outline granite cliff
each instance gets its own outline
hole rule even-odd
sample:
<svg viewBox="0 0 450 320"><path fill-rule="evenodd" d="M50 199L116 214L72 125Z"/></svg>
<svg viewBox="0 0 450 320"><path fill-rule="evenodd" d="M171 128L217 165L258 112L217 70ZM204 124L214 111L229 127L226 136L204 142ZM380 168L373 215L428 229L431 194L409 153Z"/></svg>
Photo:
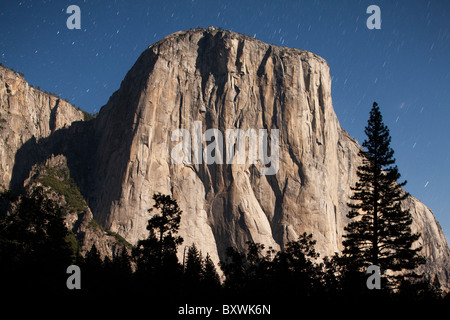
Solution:
<svg viewBox="0 0 450 320"><path fill-rule="evenodd" d="M16 188L28 176L28 172L25 172L18 177L13 179L13 171L17 158L17 153L22 146L28 142L35 141L48 137L57 130L68 127L75 121L80 121L84 118L82 110L76 110L72 105L53 94L45 93L29 85L23 77L18 73L0 65L0 111L1 127L0 132L1 136L0 143L0 185L7 187L12 183Z"/></svg>
<svg viewBox="0 0 450 320"><path fill-rule="evenodd" d="M44 187L47 195L67 210L65 222L67 228L73 232L78 243L79 251L83 255L95 245L102 257L114 255L130 245L125 240L115 233L104 231L95 220L91 211L75 185L68 186L71 176L64 153L72 155L71 162L72 171L83 171L73 167L74 157L80 156L72 151L77 149L74 144L80 144L78 149L83 148L78 138L74 140L73 137L78 135L72 131L76 126L75 121L85 129L87 123L82 123L85 117L82 111L77 109L67 101L61 99L55 94L44 92L29 85L21 74L0 65L0 191L11 189L18 192L30 192L32 188L38 185ZM53 151L58 155L53 157Z"/></svg>
<svg viewBox="0 0 450 320"><path fill-rule="evenodd" d="M60 122L51 121L53 107L49 107L45 130L37 126L40 111L47 102L33 105L28 100L13 98L11 81L6 81L3 68L0 86L1 116L9 121L28 121L36 131L15 132L15 144L2 138L1 183L12 188L22 185L34 163L42 162L53 154L63 154L67 159L67 164L95 218L105 229L117 233L132 243L147 236L148 209L152 206L152 195L156 192L171 194L178 202L183 211L180 234L184 239L184 245L195 243L204 254L209 253L217 263L229 245L244 249L246 241L252 240L278 249L304 232L312 233L322 258L340 251L346 217L350 188L356 181L356 170L360 162L358 155L360 146L340 125L332 106L329 66L325 60L310 52L271 45L241 34L209 28L175 33L150 46L141 55L123 80L119 90L114 93L95 119L88 122L79 122L74 109L53 117ZM273 141L275 129L279 134L276 174L260 174L269 165L261 161L209 164L204 161L194 161L197 150L193 149L184 154L186 161L179 163L173 159L173 152L182 139L173 132L183 128L193 135L200 130L216 129L224 134L228 129L255 130L265 129ZM422 233L423 254L427 257L426 272L438 275L442 284L449 284L450 251L442 230L429 209L411 195L404 204L413 213L414 229ZM204 136L198 144L205 150L210 143ZM18 109L16 119L6 118L8 113ZM248 153L255 141L248 139L245 149ZM237 150L236 141L228 141L230 149ZM25 81L16 75L18 84Z"/></svg>

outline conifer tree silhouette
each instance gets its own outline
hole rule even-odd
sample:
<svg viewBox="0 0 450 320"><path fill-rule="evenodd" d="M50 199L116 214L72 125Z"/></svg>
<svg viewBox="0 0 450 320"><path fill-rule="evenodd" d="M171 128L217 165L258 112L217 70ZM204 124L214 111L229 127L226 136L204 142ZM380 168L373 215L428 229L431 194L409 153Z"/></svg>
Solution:
<svg viewBox="0 0 450 320"><path fill-rule="evenodd" d="M205 259L203 263L202 278L203 286L207 289L213 290L218 290L220 287L220 278L218 274L215 266L209 254L207 254Z"/></svg>
<svg viewBox="0 0 450 320"><path fill-rule="evenodd" d="M155 203L152 208L147 211L150 213L157 211L148 221L147 230L149 230L149 235L147 239L138 241L137 245L133 250L133 256L135 259L137 266L136 272L138 280L144 283L150 282L161 291L166 291L166 293L179 282L182 274L182 266L179 264L177 256L177 248L183 241L182 237L177 236L182 213L176 201L171 196L157 193L152 196Z"/></svg>
<svg viewBox="0 0 450 320"><path fill-rule="evenodd" d="M348 257L357 270L364 271L370 265L377 265L381 270L382 275L389 281L390 287L396 287L401 277L393 275L387 276L386 271L389 270L394 272L407 270L411 271L425 261L419 255L420 247L413 249L413 243L419 239L420 234L411 232L412 219L409 210L403 210L400 203L409 196L402 188L407 182L397 183L400 175L393 156L394 152L390 145L391 141L389 130L383 121L379 106L374 102L365 132L367 137L359 154L363 160L362 165L358 167L357 174L359 179L351 189L353 193L349 205L351 209L347 216L351 221L345 228L344 254Z"/></svg>
<svg viewBox="0 0 450 320"><path fill-rule="evenodd" d="M69 232L64 224L64 212L56 202L48 198L42 187L36 187L29 192L14 199L7 197L12 209L10 213L0 212L0 272L2 287L14 297L14 290L22 294L34 292L58 294L65 289L66 269L74 261L75 253L69 241Z"/></svg>
<svg viewBox="0 0 450 320"><path fill-rule="evenodd" d="M202 279L203 271L203 264L201 254L196 247L194 243L193 245L188 248L185 268L184 273L185 280L191 285L198 285Z"/></svg>

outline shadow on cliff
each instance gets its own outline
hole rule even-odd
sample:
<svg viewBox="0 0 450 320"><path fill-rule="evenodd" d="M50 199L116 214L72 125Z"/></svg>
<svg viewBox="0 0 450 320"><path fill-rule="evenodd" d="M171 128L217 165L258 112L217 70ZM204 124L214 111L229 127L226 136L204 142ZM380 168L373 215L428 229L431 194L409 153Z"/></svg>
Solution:
<svg viewBox="0 0 450 320"><path fill-rule="evenodd" d="M24 184L35 164L43 163L53 155L62 155L66 157L71 178L74 180L93 213L96 220L108 229L107 221L110 207L107 202L119 201L121 193L121 180L127 167L124 159L129 159L130 146L132 138L127 136L130 133L118 132L105 136L103 131L109 119L108 114L102 119L95 119L85 122L81 121L75 122L69 127L56 130L50 136L37 140L34 136L22 145L16 153L9 189L16 195L24 192ZM118 150L125 156L119 158L113 154L114 150ZM107 183L111 180L112 172L114 172L114 183ZM116 143L119 139L120 135L120 148Z"/></svg>
<svg viewBox="0 0 450 320"><path fill-rule="evenodd" d="M211 74L214 78L217 88L216 98L222 97L222 95L227 78L227 69L228 53L225 47L224 36L223 32L220 31L214 34L214 35L207 31L203 31L203 35L197 43L198 46L196 64L196 69L198 69L202 78L201 85L202 88L203 102L208 104L212 103L216 103L219 101L206 101L206 95L205 91L207 82Z"/></svg>
<svg viewBox="0 0 450 320"><path fill-rule="evenodd" d="M20 193L24 191L24 184L29 175L33 165L44 162L53 155L63 155L67 158L67 162L71 176L75 181L86 200L90 192L89 187L95 178L93 171L94 166L93 159L95 152L96 145L93 133L93 122L83 122L79 121L73 123L71 127L67 128L63 128L55 131L48 137L37 140L34 136L22 145L17 152L15 156L15 160L10 185L10 189L15 193Z"/></svg>
<svg viewBox="0 0 450 320"><path fill-rule="evenodd" d="M101 108L99 115L90 121L83 121L73 122L70 127L55 130L54 113L51 117L50 126L52 132L50 136L37 140L34 136L22 145L15 155L15 161L9 188L16 193L22 192L24 188L24 182L28 177L33 166L38 163L42 163L53 155L62 155L66 157L71 176L79 187L81 193L88 203L94 215L95 219L108 229L110 216L111 203L119 202L122 192L122 183L127 171L127 166L131 152L131 145L139 127L139 123L135 119L141 119L141 113L145 107L142 103L141 99L149 77L157 60L157 55L151 48L144 51L122 81L120 88L111 96L107 104Z"/></svg>

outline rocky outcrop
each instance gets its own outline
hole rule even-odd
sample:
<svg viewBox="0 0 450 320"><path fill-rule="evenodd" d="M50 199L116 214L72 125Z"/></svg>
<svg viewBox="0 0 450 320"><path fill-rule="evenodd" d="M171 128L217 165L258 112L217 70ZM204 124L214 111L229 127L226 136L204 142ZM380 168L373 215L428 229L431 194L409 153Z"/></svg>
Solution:
<svg viewBox="0 0 450 320"><path fill-rule="evenodd" d="M57 130L45 140L37 132L19 132L11 152L9 143L1 144L2 160L1 176L5 185L20 185L28 175L33 160L23 160L36 149L42 162L52 154L65 154L71 174L88 202L94 216L104 229L119 234L132 243L148 236L146 228L154 192L172 194L183 211L180 230L185 245L195 244L204 254L208 253L217 263L229 245L242 250L250 239L278 249L304 232L313 233L317 251L324 257L340 251L351 187L357 179L356 170L361 161L358 155L361 146L341 128L332 106L329 67L325 60L310 52L271 45L243 35L211 28L177 32L150 46L142 54L128 73L120 86L94 120L87 122L74 122L69 128ZM427 259L426 271L438 275L442 284L449 284L450 254L447 242L431 211L411 196L404 204L414 215L414 230L422 233L421 243ZM223 160L239 149L237 140L225 133L239 129L246 133L266 131L266 140L245 139L246 160L231 162ZM8 108L23 108L23 118L36 119L36 110L27 106L28 100L17 100L1 82L0 100L9 102L2 109L2 118ZM213 139L203 135L210 128L216 143L223 142L224 150L213 149ZM258 156L265 145L268 157L250 157L248 152L255 149ZM14 120L10 115L7 121L24 121L35 126L36 120L21 120L18 113ZM208 163L202 150L216 159L216 163ZM48 124L47 135L52 132L49 115ZM64 120L53 127L60 128ZM56 107L51 104L49 112ZM272 156L277 148L277 157Z"/></svg>
<svg viewBox="0 0 450 320"><path fill-rule="evenodd" d="M67 165L67 159L62 155L52 156L43 163L34 165L29 176L25 181L25 189L30 195L35 187L42 187L47 197L54 201L63 211L65 224L68 230L72 231L78 243L78 251L81 256L85 256L88 251L95 246L103 260L106 257L112 258L117 255L120 255L124 249L131 252L131 245L124 239L117 234L104 230L94 218L91 211L70 175L70 171Z"/></svg>
<svg viewBox="0 0 450 320"><path fill-rule="evenodd" d="M332 106L329 67L325 60L310 52L278 47L235 33L210 29L175 33L150 46L140 57L126 76L120 88L101 111L96 124L96 186L90 196L94 214L105 227L119 233L133 243L147 235L146 225L153 192L171 193L178 201L183 211L181 233L186 245L194 243L217 262L228 246L243 248L249 239L278 249L304 232L312 233L322 257L340 252L350 190L356 179L356 170L360 162L358 155L360 145L341 128ZM183 161L176 163L172 153L182 139L172 134L178 129L186 129L193 137L198 129L202 133L211 128L217 129L225 135L226 129L254 129L279 130L279 167L275 175L261 175L265 165L260 162L241 164L210 164L195 160L196 150L183 154ZM442 231L429 210L412 196L406 204L413 213L416 230L423 232L422 243L429 258L428 270L439 273L442 283L448 283L449 249ZM204 150L211 142L203 140L200 144ZM236 149L236 143L231 142L231 148Z"/></svg>
<svg viewBox="0 0 450 320"><path fill-rule="evenodd" d="M66 183L71 179L66 157L61 155L53 156L52 151L65 153L72 156L72 167L81 161L74 161L75 156L81 158L75 151L80 149L76 144L81 144L81 149L85 148L76 132L76 128L69 129L74 122L84 121L84 113L54 94L44 92L29 85L21 74L0 65L0 190L9 188L18 191L24 187L25 192L37 185L43 185L46 189L48 195L67 211L65 219L67 228L73 232L79 243L80 254L83 255L95 245L102 257L107 256L111 257L120 252L122 248L127 246L126 241L118 235L104 230L93 218L93 214L73 181L72 190L68 189L72 201L67 201L67 197L55 185L49 186L48 181L59 181L57 186L70 188ZM82 128L88 128L85 123Z"/></svg>
<svg viewBox="0 0 450 320"><path fill-rule="evenodd" d="M0 65L0 136L0 185L4 188L18 188L28 176L29 170L34 163L36 150L31 150L27 157L27 161L22 160L23 168L17 168L16 163L18 151L27 143L36 142L49 136L58 129L68 127L75 121L83 121L83 112L74 108L71 104L53 94L45 93L30 86L20 74ZM13 176L13 170L16 165L16 172Z"/></svg>
<svg viewBox="0 0 450 320"><path fill-rule="evenodd" d="M448 292L450 289L450 252L446 238L439 223L435 218L431 210L418 200L412 196L409 196L403 204L403 207L409 209L413 218L412 230L415 232L421 232L421 237L417 244L423 247L421 254L426 258L426 264L420 268L428 274L431 275L437 275L440 282Z"/></svg>

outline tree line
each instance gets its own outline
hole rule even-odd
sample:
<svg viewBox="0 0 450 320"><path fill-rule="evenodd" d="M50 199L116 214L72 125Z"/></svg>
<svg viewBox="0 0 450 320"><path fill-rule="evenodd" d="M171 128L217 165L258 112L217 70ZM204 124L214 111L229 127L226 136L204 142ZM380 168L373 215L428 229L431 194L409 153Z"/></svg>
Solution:
<svg viewBox="0 0 450 320"><path fill-rule="evenodd" d="M0 240L0 264L1 290L13 297L26 295L31 299L51 295L67 298L78 298L96 301L101 298L141 299L151 301L200 301L276 299L286 301L324 299L329 301L374 299L395 300L448 301L450 297L443 293L438 279L416 274L417 267L424 263L424 258L419 255L421 248L413 246L420 236L411 232L411 213L401 208L401 201L408 196L401 187L407 182L399 183L400 175L396 166L388 128L383 123L379 106L374 102L366 130L367 138L360 153L363 160L357 172L359 180L352 188L353 193L349 203L350 210L348 216L350 223L346 226L342 253L329 257L321 257L315 250L316 242L312 234L302 233L297 240L289 242L279 252L249 240L245 252L231 247L226 250L225 258L216 266L209 255L204 256L194 244L186 248L181 262L176 255L184 241L178 234L182 212L177 203L171 196L158 193L153 196L154 202L147 225L148 237L139 241L131 250L124 250L112 258L106 257L103 261L95 245L84 257L76 252L74 235L63 225L64 210L46 196L42 188L36 187L32 193L15 198L8 191L1 195ZM66 283L68 276L65 269L72 264L79 266L81 271L81 290L68 290ZM367 273L370 266L376 266L380 273ZM371 279L379 284L374 286Z"/></svg>

